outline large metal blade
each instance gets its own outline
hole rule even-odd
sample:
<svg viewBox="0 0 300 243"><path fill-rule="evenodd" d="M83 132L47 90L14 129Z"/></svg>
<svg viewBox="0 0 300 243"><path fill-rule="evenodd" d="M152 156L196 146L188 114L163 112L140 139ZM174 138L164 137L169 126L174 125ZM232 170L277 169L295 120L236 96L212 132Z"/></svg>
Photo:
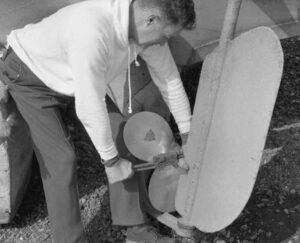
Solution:
<svg viewBox="0 0 300 243"><path fill-rule="evenodd" d="M179 185L176 198L176 209L184 216L189 213L188 223L205 232L215 232L229 225L241 213L251 194L259 167L271 117L281 79L283 67L283 55L281 45L277 35L268 27L258 27L235 38L231 43L227 52L215 105L212 121L209 127L207 143L201 159L193 154L185 154L191 168L187 176L182 176ZM205 103L211 87L211 76L212 66L217 55L215 50L206 60L203 67L197 96L199 108L196 112L200 112L198 123L192 125L193 132L199 131L206 114ZM191 186L195 186L196 190L192 201L186 202L191 199L188 190ZM193 151L196 152L199 144L195 143ZM186 211L187 202L190 207L190 211Z"/></svg>

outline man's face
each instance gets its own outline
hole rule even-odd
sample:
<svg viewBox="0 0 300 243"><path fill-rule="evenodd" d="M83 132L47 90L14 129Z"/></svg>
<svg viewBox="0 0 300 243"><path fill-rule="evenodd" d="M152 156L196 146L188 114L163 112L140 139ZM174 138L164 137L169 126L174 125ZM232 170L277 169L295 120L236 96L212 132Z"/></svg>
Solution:
<svg viewBox="0 0 300 243"><path fill-rule="evenodd" d="M168 24L167 24L156 16L150 16L147 20L147 24L137 27L136 31L135 40L136 43L141 46L146 47L157 44L163 45L167 42L169 38L177 35L181 32L182 28L180 25L176 26Z"/></svg>

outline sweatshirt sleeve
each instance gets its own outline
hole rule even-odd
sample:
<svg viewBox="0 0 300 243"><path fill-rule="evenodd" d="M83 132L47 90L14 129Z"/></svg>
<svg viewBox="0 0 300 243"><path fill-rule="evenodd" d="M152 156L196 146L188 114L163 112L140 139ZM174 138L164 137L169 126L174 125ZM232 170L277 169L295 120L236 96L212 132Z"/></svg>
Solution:
<svg viewBox="0 0 300 243"><path fill-rule="evenodd" d="M162 46L158 45L148 47L140 53L140 56L146 61L149 71L154 82L159 89L173 116L178 126L180 133L185 133L189 132L190 128L191 120L191 110L188 98L185 91L177 68L170 51L168 44Z"/></svg>
<svg viewBox="0 0 300 243"><path fill-rule="evenodd" d="M75 90L74 94L75 98L75 107L78 118L82 123L90 137L95 147L102 159L107 160L113 158L118 154L112 136L109 118L105 101L106 89L105 73L107 68L107 63L108 55L107 46L102 36L98 36L93 33L84 33L74 39L71 42L68 47L68 56L71 67L74 82Z"/></svg>

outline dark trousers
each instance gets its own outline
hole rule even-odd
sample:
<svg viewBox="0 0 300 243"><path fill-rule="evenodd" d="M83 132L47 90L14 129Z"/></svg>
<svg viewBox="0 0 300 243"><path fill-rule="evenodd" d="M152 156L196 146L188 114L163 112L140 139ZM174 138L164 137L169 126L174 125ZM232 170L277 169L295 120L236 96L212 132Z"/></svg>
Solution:
<svg viewBox="0 0 300 243"><path fill-rule="evenodd" d="M70 139L70 134L63 121L61 115L65 110L73 98L62 95L46 87L40 79L34 75L31 71L17 56L13 51L4 60L2 74L0 71L0 79L7 84L10 93L16 103L19 110L29 127L34 146L34 150L38 160L53 234L53 241L56 243L69 243L86 242L80 214L77 184L77 160L75 154L74 147ZM145 221L142 202L139 191L139 182L143 177L136 175L132 178L109 186L111 209L113 224L122 225L134 225L146 222ZM153 111L158 113L167 118L169 114L168 110L159 93L156 88L150 80L143 72L146 71L144 64L142 68L138 71L133 79L133 86L135 87L133 105L135 112L145 110ZM127 113L121 114L113 102L109 101L107 103L113 135L121 156L127 157L128 152L124 146L122 135L122 131L124 123L129 116Z"/></svg>
<svg viewBox="0 0 300 243"><path fill-rule="evenodd" d="M133 93L132 103L133 113L128 115L128 104L125 103L122 114L110 99L106 101L109 114L113 137L119 153L121 157L125 158L134 163L139 163L138 159L133 159L126 147L122 136L125 123L127 119L135 113L142 111L149 111L154 112L169 120L170 118L170 112L160 93L157 88L151 80L150 75L143 60L139 60L141 66L137 67L132 63L131 68L132 95ZM121 182L109 185L110 203L113 225L135 225L145 223L146 219L144 213L145 212L156 215L160 213L155 209L152 206L146 193L146 183L149 173L147 172L138 172L131 178ZM125 93L125 100L128 100Z"/></svg>

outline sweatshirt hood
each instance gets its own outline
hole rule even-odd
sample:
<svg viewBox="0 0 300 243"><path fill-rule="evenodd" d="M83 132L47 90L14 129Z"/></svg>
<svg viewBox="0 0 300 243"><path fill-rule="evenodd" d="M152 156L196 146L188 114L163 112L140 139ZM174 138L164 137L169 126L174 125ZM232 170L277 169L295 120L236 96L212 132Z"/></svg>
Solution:
<svg viewBox="0 0 300 243"><path fill-rule="evenodd" d="M132 1L133 0L113 0L112 4L113 6L115 19L114 20L115 29L120 31L116 33L118 38L124 46L129 46L128 34L129 28L129 8Z"/></svg>

